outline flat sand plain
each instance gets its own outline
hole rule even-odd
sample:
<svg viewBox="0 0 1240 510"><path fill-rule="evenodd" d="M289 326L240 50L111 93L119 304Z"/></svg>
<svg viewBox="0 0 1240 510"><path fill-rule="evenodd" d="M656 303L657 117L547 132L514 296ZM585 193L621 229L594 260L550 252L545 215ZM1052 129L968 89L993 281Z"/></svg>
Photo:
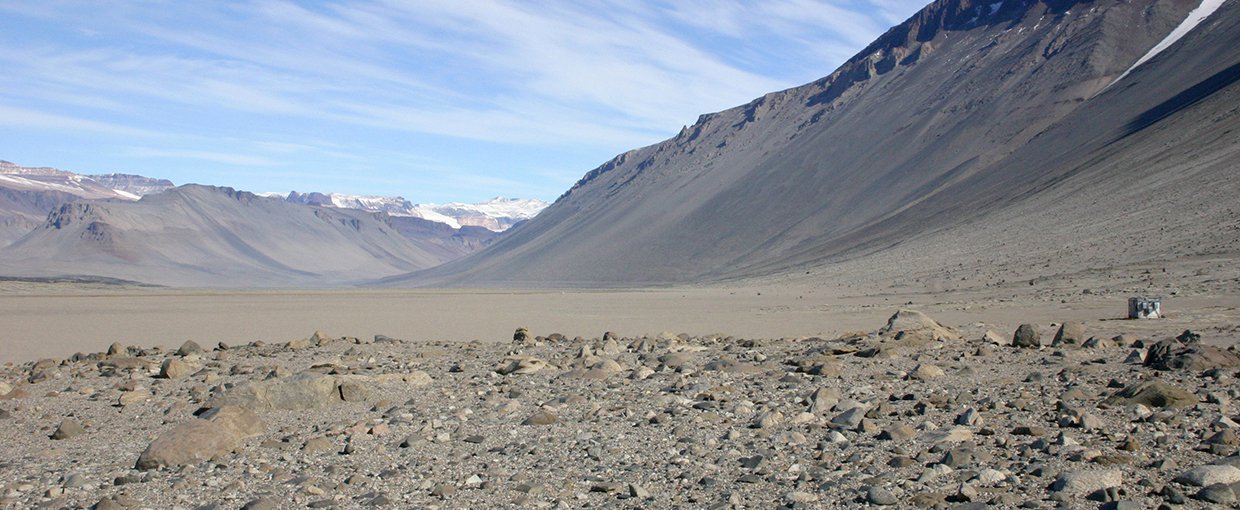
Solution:
<svg viewBox="0 0 1240 510"><path fill-rule="evenodd" d="M366 337L381 334L413 341L434 340L508 342L517 327L528 327L533 334L598 337L608 330L624 336L656 335L663 332L697 335L722 334L746 338L831 337L847 331L871 330L900 308L920 309L947 324L978 332L990 329L1008 336L1022 322L1046 325L1067 320L1091 322L1091 332L1107 333L1108 325L1125 314L1126 293L1048 295L1038 289L1019 288L926 292L914 290L868 291L781 284L728 287L622 290L428 290L358 289L324 290L196 290L95 285L4 282L0 286L0 363L66 357L78 352L100 352L114 341L129 345L175 347L190 339L210 348L218 342L237 344L259 340L269 343L309 337L317 330L336 336ZM1137 329L1153 338L1171 336L1185 329L1212 329L1222 333L1205 337L1218 343L1233 343L1240 320L1240 294L1199 293L1165 298L1169 319L1124 325L1124 332Z"/></svg>

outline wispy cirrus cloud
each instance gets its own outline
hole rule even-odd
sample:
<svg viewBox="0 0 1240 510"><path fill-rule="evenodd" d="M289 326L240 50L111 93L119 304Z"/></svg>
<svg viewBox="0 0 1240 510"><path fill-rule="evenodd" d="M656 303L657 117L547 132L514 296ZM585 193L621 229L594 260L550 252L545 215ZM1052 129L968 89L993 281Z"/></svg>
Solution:
<svg viewBox="0 0 1240 510"><path fill-rule="evenodd" d="M827 74L894 22L913 13L917 5L901 0L644 1L591 0L568 2L437 0L370 0L305 4L282 0L181 3L157 10L142 2L48 2L0 2L0 108L20 113L29 128L63 135L156 133L174 139L166 148L99 141L94 153L123 166L129 157L206 162L230 166L250 177L282 161L310 172L331 167L366 168L425 184L456 171L487 189L533 179L538 190L566 187L538 169L579 166L580 174L618 152L669 136L699 115L744 103L766 92L800 84ZM430 151L436 167L397 164L370 155ZM218 158L220 138L265 141ZM289 150L298 145L332 150Z"/></svg>

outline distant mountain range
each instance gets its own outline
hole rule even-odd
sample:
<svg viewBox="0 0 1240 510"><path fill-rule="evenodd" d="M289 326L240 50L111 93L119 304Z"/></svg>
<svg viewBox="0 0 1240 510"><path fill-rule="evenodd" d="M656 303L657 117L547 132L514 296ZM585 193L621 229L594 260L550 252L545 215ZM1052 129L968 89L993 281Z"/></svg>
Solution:
<svg viewBox="0 0 1240 510"><path fill-rule="evenodd" d="M127 174L82 175L49 167L25 167L6 161L0 161L0 246L8 244L29 232L44 221L48 213L61 204L80 199L97 200L104 199L137 200L143 196L163 192L176 187L170 180ZM401 197L348 195L339 193L294 193L255 193L260 196L281 198L291 203L386 213L393 216L406 216L443 224L457 230L467 226L481 227L494 232L501 232L535 216L549 204L538 199L512 199L497 197L482 203L415 204Z"/></svg>
<svg viewBox="0 0 1240 510"><path fill-rule="evenodd" d="M537 214L546 205L545 201L497 198L481 204L416 205L398 197L368 197L329 193L254 194L228 188L196 185L176 186L169 180L126 174L86 175L45 167L26 167L0 161L0 276L76 276L112 278L166 285L203 286L300 286L337 285L430 267L486 247L505 229Z"/></svg>
<svg viewBox="0 0 1240 510"><path fill-rule="evenodd" d="M430 267L472 251L465 242L449 243L456 230L445 227L438 237L408 235L386 215L356 210L305 206L221 187L185 185L130 201L79 201L61 205L34 231L1 250L0 274L30 276L93 275L164 285L249 287L284 286L328 286Z"/></svg>
<svg viewBox="0 0 1240 510"><path fill-rule="evenodd" d="M103 199L126 200L137 200L139 195L113 187L86 176L46 167L23 167L7 161L0 161L0 246L7 245L35 229L47 219L49 212L66 203L80 199L99 200Z"/></svg>
<svg viewBox="0 0 1240 510"><path fill-rule="evenodd" d="M261 195L281 197L292 203L337 207L387 213L394 216L411 216L445 224L455 228L466 226L478 226L500 233L519 223L534 217L550 204L538 199L515 199L496 197L485 202L473 204L455 202L443 204L415 204L401 197L352 195L337 193L299 193L294 191L285 195L278 193L261 193Z"/></svg>
<svg viewBox="0 0 1240 510"><path fill-rule="evenodd" d="M166 179L153 178L137 175L112 173L114 174L94 175L87 176L103 185L123 193L128 193L139 197L165 191L176 186L172 182Z"/></svg>

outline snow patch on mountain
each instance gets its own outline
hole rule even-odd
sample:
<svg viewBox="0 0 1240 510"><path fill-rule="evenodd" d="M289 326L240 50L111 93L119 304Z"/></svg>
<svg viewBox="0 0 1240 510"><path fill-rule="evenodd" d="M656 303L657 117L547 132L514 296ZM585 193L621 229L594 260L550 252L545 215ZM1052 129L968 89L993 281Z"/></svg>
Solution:
<svg viewBox="0 0 1240 510"><path fill-rule="evenodd" d="M548 203L537 199L523 199L496 197L485 202L473 204L455 202L442 204L417 204L414 209L417 215L425 219L447 223L457 228L461 226L479 226L495 231L504 231L521 221L531 219L548 206ZM453 221L445 221L437 218L441 217Z"/></svg>
<svg viewBox="0 0 1240 510"><path fill-rule="evenodd" d="M485 202L472 204L457 202L438 204L415 204L402 197L394 196L355 195L339 193L299 192L293 191L286 195L279 193L257 193L261 196L280 197L293 203L380 212L395 216L409 216L445 224L457 229L467 226L476 226L499 232L506 230L519 222L532 218L550 204L539 199L521 199L497 197Z"/></svg>
<svg viewBox="0 0 1240 510"><path fill-rule="evenodd" d="M1219 9L1225 0L1202 0L1199 6L1188 14L1184 21L1162 40L1141 57L1129 68L1106 87L1108 88L1121 80L1137 68L1171 46L1193 30L1203 21Z"/></svg>
<svg viewBox="0 0 1240 510"><path fill-rule="evenodd" d="M146 195L162 192L175 187L174 183L166 179L160 179L130 174L114 173L110 174L94 175L87 176L125 195L132 196L134 200Z"/></svg>
<svg viewBox="0 0 1240 510"><path fill-rule="evenodd" d="M49 191L62 192L88 199L108 199L137 200L139 197L132 193L115 189L89 177L48 167L23 167L7 161L0 161L0 186L21 191Z"/></svg>

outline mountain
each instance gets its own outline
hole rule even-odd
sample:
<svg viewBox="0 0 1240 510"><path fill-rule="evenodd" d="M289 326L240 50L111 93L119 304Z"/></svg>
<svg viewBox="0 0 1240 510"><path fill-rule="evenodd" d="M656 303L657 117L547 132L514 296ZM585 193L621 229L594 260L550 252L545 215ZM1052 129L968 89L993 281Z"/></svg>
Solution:
<svg viewBox="0 0 1240 510"><path fill-rule="evenodd" d="M162 192L175 187L174 183L166 179L151 178L139 175L112 173L114 174L89 175L90 178L110 188L140 197L151 194Z"/></svg>
<svg viewBox="0 0 1240 510"><path fill-rule="evenodd" d="M31 191L57 191L88 199L113 199L136 200L136 195L109 187L92 178L74 173L46 167L23 167L7 161L0 161L0 186L14 190Z"/></svg>
<svg viewBox="0 0 1240 510"><path fill-rule="evenodd" d="M397 231L402 228L383 215L353 210L303 206L227 188L186 184L133 202L78 202L66 204L53 211L40 228L0 251L0 274L11 276L92 275L164 285L249 287L338 285L365 278L377 278L428 267L461 255L461 251L445 244L413 240Z"/></svg>
<svg viewBox="0 0 1240 510"><path fill-rule="evenodd" d="M0 246L6 246L32 231L44 222L49 212L67 203L77 200L77 196L63 191L15 189L0 185Z"/></svg>
<svg viewBox="0 0 1240 510"><path fill-rule="evenodd" d="M1199 5L1196 1L940 0L893 28L831 74L810 84L766 95L740 107L702 116L672 139L620 155L588 173L544 212L471 257L383 282L390 285L635 285L698 282L809 272L879 282L912 274L970 276L1024 275L1236 250L1239 145L1235 134L1240 126L1240 2L1205 2L1218 10L1140 65L1135 65L1178 28Z"/></svg>
<svg viewBox="0 0 1240 510"><path fill-rule="evenodd" d="M352 195L337 193L322 193L318 192L300 193L293 191L284 198L291 203L325 206L385 213L395 216L410 216L445 224L457 229L467 226L482 227L495 232L502 232L516 224L534 217L547 206L546 202L535 199L513 199L497 197L482 203L472 204L455 202L443 204L415 204L401 197ZM282 196L276 193L265 193L264 196Z"/></svg>
<svg viewBox="0 0 1240 510"><path fill-rule="evenodd" d="M440 204L418 204L413 207L412 215L448 224L455 227L468 226L482 227L493 231L502 232L521 222L533 218L550 204L540 200L496 197L484 202L471 204L456 202Z"/></svg>
<svg viewBox="0 0 1240 510"><path fill-rule="evenodd" d="M4 246L23 236L44 222L49 212L64 204L80 199L100 199L137 200L137 195L118 189L92 178L69 172L47 167L25 167L6 161L0 161L0 246Z"/></svg>

